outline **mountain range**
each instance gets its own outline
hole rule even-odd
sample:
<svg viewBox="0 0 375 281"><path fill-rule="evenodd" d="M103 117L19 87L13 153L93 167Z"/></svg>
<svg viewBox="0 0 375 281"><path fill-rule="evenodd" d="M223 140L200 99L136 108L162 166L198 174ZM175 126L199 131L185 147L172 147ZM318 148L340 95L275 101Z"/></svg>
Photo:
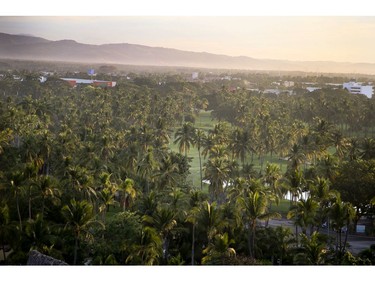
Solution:
<svg viewBox="0 0 375 281"><path fill-rule="evenodd" d="M323 61L298 61L263 59L259 59L243 56L233 56L221 55L204 52L195 52L159 47L152 47L141 45L125 43L115 44L107 44L97 45L80 43L73 40L63 40L53 41L38 37L27 35L16 35L0 33L0 58L7 59L30 60L55 61L93 63L162 66L178 66L208 68L231 69L264 70L319 72L320 73L352 73L375 74L375 63L358 63Z"/></svg>

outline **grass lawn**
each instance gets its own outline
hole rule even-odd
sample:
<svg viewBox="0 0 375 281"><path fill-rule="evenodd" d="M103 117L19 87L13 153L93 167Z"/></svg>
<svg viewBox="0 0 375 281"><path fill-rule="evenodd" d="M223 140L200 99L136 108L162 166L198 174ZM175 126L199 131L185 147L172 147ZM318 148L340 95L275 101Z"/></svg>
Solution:
<svg viewBox="0 0 375 281"><path fill-rule="evenodd" d="M187 155L191 159L190 166L190 174L188 177L188 182L196 187L200 187L199 159L198 150L194 147L192 147ZM212 119L210 111L201 111L199 115L196 119L194 126L207 132L214 127L214 125L218 123L218 121ZM263 162L263 170L265 169L267 162L276 164L280 166L282 173L285 173L287 165L287 161L279 159L278 155L269 156L271 155L265 155ZM261 163L257 156L254 154L253 163L255 171L260 171L261 167ZM175 152L178 152L178 145L173 143L174 141L174 134L173 132L170 145L170 149ZM251 163L251 155L248 156L245 162ZM207 159L202 158L202 168ZM238 158L238 162L241 166L240 160Z"/></svg>
<svg viewBox="0 0 375 281"><path fill-rule="evenodd" d="M280 200L279 205L275 205L277 204L273 203L270 210L272 212L276 212L280 213L283 218L286 218L287 214L289 211L290 205L290 201L285 199L281 199L283 200Z"/></svg>

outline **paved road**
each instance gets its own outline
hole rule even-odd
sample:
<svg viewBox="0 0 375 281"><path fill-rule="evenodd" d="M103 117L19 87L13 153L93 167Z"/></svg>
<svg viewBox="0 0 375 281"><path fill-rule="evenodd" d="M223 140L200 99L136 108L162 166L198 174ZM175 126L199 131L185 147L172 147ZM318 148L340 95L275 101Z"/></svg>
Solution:
<svg viewBox="0 0 375 281"><path fill-rule="evenodd" d="M358 254L359 252L368 248L373 244L375 244L375 237L371 237L360 234L349 234L348 237L349 248L352 253L354 254ZM295 231L295 227L292 221L285 219L274 219L269 221L269 225L275 227L279 226L288 227ZM321 233L329 234L327 229L321 229ZM335 240L335 232L331 231L330 232L330 236L332 236ZM344 239L346 234L342 233L342 239Z"/></svg>

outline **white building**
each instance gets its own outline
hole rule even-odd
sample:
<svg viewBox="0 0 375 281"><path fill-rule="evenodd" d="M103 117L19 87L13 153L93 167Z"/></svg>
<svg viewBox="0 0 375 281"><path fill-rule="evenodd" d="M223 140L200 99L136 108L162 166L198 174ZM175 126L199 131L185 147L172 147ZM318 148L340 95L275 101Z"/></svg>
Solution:
<svg viewBox="0 0 375 281"><path fill-rule="evenodd" d="M343 84L343 89L347 89L350 93L355 94L361 94L365 95L369 98L371 98L373 94L373 86L369 85L361 85L363 84L359 82L355 82L351 81L352 82L344 83Z"/></svg>
<svg viewBox="0 0 375 281"><path fill-rule="evenodd" d="M295 84L294 81L284 81L283 83L284 87L294 87Z"/></svg>
<svg viewBox="0 0 375 281"><path fill-rule="evenodd" d="M198 79L199 75L199 73L197 72L193 72L192 74L192 78L193 80Z"/></svg>
<svg viewBox="0 0 375 281"><path fill-rule="evenodd" d="M62 80L66 81L73 87L74 87L78 84L84 84L102 87L114 87L116 86L116 82L112 81L94 80L85 79L69 78L59 78Z"/></svg>
<svg viewBox="0 0 375 281"><path fill-rule="evenodd" d="M306 90L310 91L308 92L313 92L317 90L321 90L321 88L319 87L306 87Z"/></svg>

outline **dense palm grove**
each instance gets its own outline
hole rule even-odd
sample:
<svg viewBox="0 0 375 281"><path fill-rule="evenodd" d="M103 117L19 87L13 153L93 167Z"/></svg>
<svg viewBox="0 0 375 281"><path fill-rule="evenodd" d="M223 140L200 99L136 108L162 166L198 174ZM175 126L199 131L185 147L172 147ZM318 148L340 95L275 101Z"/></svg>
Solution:
<svg viewBox="0 0 375 281"><path fill-rule="evenodd" d="M11 251L2 264L26 264L29 251L33 249L71 264L176 265L225 264L229 265L292 264L375 264L375 248L353 255L347 245L348 232L353 232L360 217L373 218L375 191L375 100L341 90L324 89L310 93L301 89L294 94L265 94L231 86L219 81L205 83L187 82L177 75L134 75L131 80L120 76L116 88L106 89L87 86L72 88L57 78L50 77L47 82L40 84L33 73L26 73L24 82L15 81L9 76L0 81L0 250ZM209 109L216 123L210 130L201 129L195 121L199 112ZM189 155L195 149L199 154L199 183L194 185L189 178L191 159ZM283 216L293 220L295 228L269 227L269 221ZM289 211L284 215L274 210L288 191L292 196ZM319 232L327 220L335 235L330 237ZM252 75L253 80L272 79L264 75ZM307 191L311 195L303 200L300 195ZM373 235L374 231L370 226L367 234ZM285 166L278 164L284 158ZM171 150L173 144L178 150Z"/></svg>

